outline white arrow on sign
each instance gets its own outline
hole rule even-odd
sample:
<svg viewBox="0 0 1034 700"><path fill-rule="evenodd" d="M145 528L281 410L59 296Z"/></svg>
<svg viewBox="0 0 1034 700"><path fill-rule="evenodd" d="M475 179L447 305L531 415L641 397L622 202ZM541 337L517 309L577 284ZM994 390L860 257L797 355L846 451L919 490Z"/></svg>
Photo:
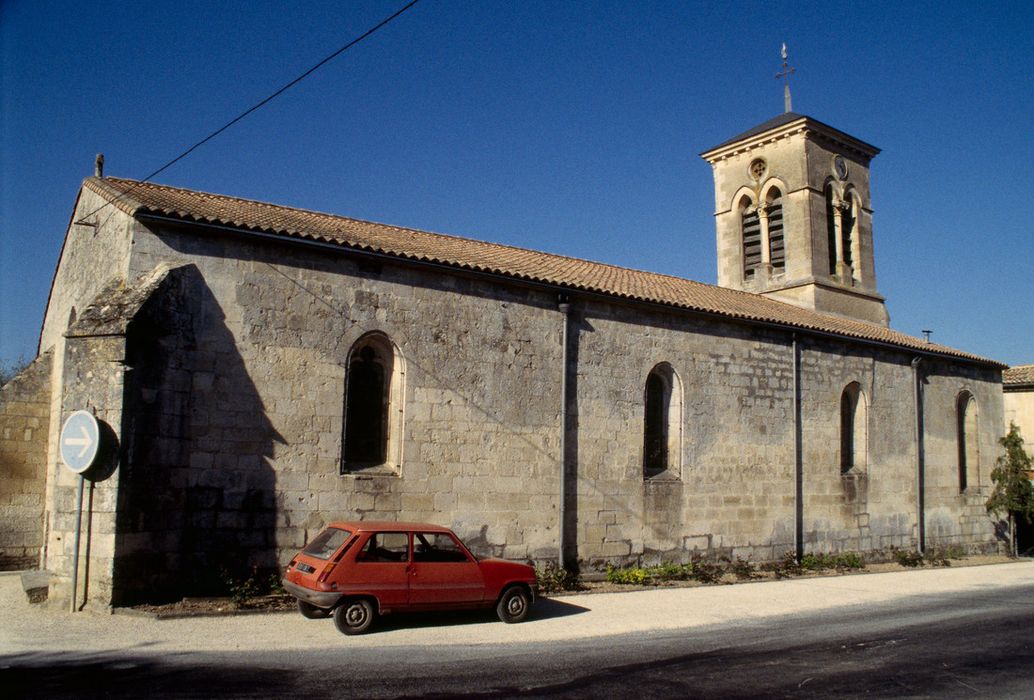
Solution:
<svg viewBox="0 0 1034 700"><path fill-rule="evenodd" d="M81 437L69 437L65 439L65 444L71 446L82 446L77 456L79 458L84 457L87 453L92 445L92 440L85 425L79 425L80 429Z"/></svg>

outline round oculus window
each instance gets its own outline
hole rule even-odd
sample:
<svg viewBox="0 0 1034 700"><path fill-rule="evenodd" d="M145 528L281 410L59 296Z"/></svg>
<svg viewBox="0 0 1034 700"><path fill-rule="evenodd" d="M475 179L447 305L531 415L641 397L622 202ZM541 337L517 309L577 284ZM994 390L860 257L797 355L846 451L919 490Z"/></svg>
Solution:
<svg viewBox="0 0 1034 700"><path fill-rule="evenodd" d="M763 178L767 171L767 162L762 158L756 158L749 164L749 172L752 178L759 181Z"/></svg>

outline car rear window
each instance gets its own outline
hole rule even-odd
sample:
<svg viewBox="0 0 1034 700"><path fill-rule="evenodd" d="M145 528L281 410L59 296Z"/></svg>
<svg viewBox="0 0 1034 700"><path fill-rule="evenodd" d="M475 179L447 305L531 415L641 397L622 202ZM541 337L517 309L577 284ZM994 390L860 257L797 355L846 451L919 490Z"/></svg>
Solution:
<svg viewBox="0 0 1034 700"><path fill-rule="evenodd" d="M303 553L307 555L326 560L336 552L340 547L344 543L348 540L352 533L346 530L335 528L328 528L322 532L315 538L303 549Z"/></svg>

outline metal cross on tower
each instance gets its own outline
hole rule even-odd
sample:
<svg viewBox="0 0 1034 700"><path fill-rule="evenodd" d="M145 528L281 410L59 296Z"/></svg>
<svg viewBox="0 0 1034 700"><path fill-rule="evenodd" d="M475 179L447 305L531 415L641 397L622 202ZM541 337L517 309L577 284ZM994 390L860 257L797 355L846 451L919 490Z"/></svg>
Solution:
<svg viewBox="0 0 1034 700"><path fill-rule="evenodd" d="M795 72L795 68L788 67L788 55L785 41L782 45L781 55L783 62L782 66L783 70L776 74L776 79L784 79L784 111L788 113L792 112L792 107L789 78Z"/></svg>

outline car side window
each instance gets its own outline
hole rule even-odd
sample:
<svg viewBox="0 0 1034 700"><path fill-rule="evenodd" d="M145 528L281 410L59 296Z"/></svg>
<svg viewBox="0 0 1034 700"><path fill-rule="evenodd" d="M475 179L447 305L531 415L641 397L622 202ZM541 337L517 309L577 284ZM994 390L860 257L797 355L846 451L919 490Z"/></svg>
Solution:
<svg viewBox="0 0 1034 700"><path fill-rule="evenodd" d="M451 536L445 533L414 533L414 562L459 563L464 563L469 561L468 557Z"/></svg>
<svg viewBox="0 0 1034 700"><path fill-rule="evenodd" d="M388 532L390 533L375 533L371 535L363 549L355 559L359 562L395 562L408 562L408 533Z"/></svg>

